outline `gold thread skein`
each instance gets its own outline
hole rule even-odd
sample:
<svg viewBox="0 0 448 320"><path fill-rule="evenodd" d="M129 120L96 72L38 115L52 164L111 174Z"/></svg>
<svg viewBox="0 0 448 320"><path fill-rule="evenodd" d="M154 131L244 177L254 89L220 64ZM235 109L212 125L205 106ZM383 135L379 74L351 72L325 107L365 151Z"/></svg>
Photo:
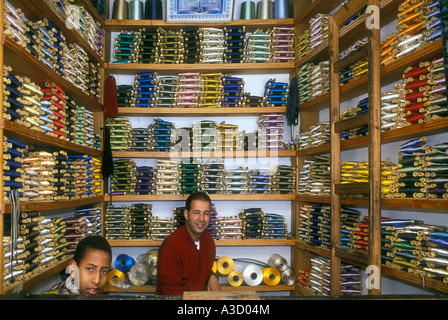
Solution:
<svg viewBox="0 0 448 320"><path fill-rule="evenodd" d="M126 0L115 0L114 4L113 5L113 9L112 18L115 19L119 19L123 20L124 19L128 19L128 4Z"/></svg>
<svg viewBox="0 0 448 320"><path fill-rule="evenodd" d="M217 274L222 277L225 276L227 276L234 268L234 261L230 257L226 256L219 258L217 262Z"/></svg>
<svg viewBox="0 0 448 320"><path fill-rule="evenodd" d="M228 282L231 286L235 287L239 287L242 284L243 280L243 276L241 272L237 270L233 270L228 276Z"/></svg>
<svg viewBox="0 0 448 320"><path fill-rule="evenodd" d="M262 268L263 274L263 281L266 285L270 286L274 286L278 284L279 283L281 279L281 275L279 271L275 268L271 268Z"/></svg>

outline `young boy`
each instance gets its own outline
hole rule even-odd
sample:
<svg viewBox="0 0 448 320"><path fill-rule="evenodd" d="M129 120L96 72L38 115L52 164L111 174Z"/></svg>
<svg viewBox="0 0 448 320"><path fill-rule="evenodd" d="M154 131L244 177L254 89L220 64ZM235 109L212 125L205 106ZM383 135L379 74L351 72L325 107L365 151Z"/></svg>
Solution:
<svg viewBox="0 0 448 320"><path fill-rule="evenodd" d="M57 295L69 295L73 294L86 295L92 295L101 294L107 281L111 267L112 253L111 248L107 240L100 236L88 236L80 241L77 246L73 259L69 264L70 276L61 284L57 290Z"/></svg>

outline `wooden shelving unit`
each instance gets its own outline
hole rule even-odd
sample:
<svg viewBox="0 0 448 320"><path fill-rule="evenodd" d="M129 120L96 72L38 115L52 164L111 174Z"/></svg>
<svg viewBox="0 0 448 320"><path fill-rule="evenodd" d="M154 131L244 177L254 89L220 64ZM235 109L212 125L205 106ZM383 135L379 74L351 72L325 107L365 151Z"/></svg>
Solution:
<svg viewBox="0 0 448 320"><path fill-rule="evenodd" d="M306 118L301 131L307 131L308 125L317 123L316 113L329 109L331 125L331 138L330 143L297 151L297 165L299 169L303 159L318 155L330 155L331 161L332 189L330 196L297 195L297 211L300 204L306 203L317 204L323 203L331 206L331 248L327 249L316 246L310 246L297 239L295 247L296 251L295 264L296 271L309 269L311 258L321 256L331 260L331 294L339 295L339 269L341 262L351 263L364 268L373 264L378 266L382 276L403 282L411 285L441 293L448 293L448 286L441 281L426 278L400 270L396 270L381 263L381 252L380 223L381 211L389 209L412 210L445 213L448 203L446 199L382 198L379 183L379 163L381 159L381 149L387 144L406 140L427 135L436 135L448 132L448 120L443 118L383 132L379 131L380 87L393 83L402 79L403 70L408 66L417 64L421 61L431 60L442 56L442 40L431 42L385 66L380 66L379 32L371 32L365 27L366 13L341 30L337 27L365 4L380 6L380 21L381 27L393 21L397 17L398 6L402 1L393 0L383 1L362 1L352 0L331 15L330 36L329 41L316 48L296 63L296 69L308 62L317 62L330 59L330 78L333 84L328 92L299 105L300 116ZM342 205L368 208L370 221L369 232L369 253L346 249L339 246L340 232L340 210ZM340 86L338 72L345 62L349 66L350 61L338 61L337 54L355 41L365 37L369 40L369 49L356 55L369 55L369 74ZM354 149L368 148L370 164L377 163L370 167L370 184L338 184L341 160L340 152ZM364 116L340 122L340 104L367 93L369 98L369 113ZM362 125L369 124L369 135L344 141L340 141L339 132L348 128L356 127ZM335 9L333 2L316 1L304 11L320 8L317 12L328 13ZM295 19L296 32L299 36L307 27L309 15L304 19ZM299 283L296 283L296 292L300 295L315 295ZM381 295L381 288L369 290L370 295ZM356 196L346 195L353 192Z"/></svg>
<svg viewBox="0 0 448 320"><path fill-rule="evenodd" d="M4 65L12 67L13 74L27 77L43 89L46 82L53 82L57 84L78 104L83 106L94 114L97 120L94 124L94 132L102 136L104 106L102 93L98 101L75 86L68 80L51 69L22 47L4 35L3 22L0 31L3 36L3 40L0 48L1 72ZM52 151L63 150L70 154L86 154L98 158L102 158L102 146L98 149L79 145L73 142L55 138L22 125L3 119L3 110L0 114L1 131L0 136L8 136L40 150ZM103 81L104 79L104 61L90 46L86 40L75 30L66 27L65 19L49 0L44 0L39 2L27 0L11 0L10 3L15 7L21 9L27 19L34 21L47 19L56 25L63 33L67 43L75 42L85 50L90 62L98 64ZM4 216L11 214L11 203L3 203L3 196L0 204L2 208L0 215L0 275L0 294L18 294L32 288L44 280L58 273L66 268L72 256L68 255L60 261L51 263L42 271L25 280L15 282L8 286L4 286L3 277L4 262L3 255ZM95 197L89 197L62 201L20 201L20 212L40 211L43 216L50 216L55 214L51 210L73 209L85 205L103 205L103 194ZM94 10L89 1L77 0L77 3L85 6L92 16L97 16L96 10ZM3 9L4 1L1 1L2 10L0 15L3 21L4 13ZM2 179L0 191L3 194L3 178ZM3 89L0 94L3 100ZM3 177L3 169L0 174Z"/></svg>

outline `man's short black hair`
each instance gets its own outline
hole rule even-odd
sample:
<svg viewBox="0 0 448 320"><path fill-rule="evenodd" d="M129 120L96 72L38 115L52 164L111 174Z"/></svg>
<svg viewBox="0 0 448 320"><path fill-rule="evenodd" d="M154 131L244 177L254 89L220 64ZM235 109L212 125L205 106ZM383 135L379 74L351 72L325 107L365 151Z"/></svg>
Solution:
<svg viewBox="0 0 448 320"><path fill-rule="evenodd" d="M95 249L104 251L109 253L111 260L112 258L112 251L110 245L106 239L101 236L95 235L93 236L88 236L82 239L78 244L73 258L77 265L79 266L80 263L85 256L88 249Z"/></svg>
<svg viewBox="0 0 448 320"><path fill-rule="evenodd" d="M208 194L204 192L198 191L190 194L186 201L186 209L189 213L191 207L191 203L193 200L197 200L208 201L210 204L211 206L211 200Z"/></svg>

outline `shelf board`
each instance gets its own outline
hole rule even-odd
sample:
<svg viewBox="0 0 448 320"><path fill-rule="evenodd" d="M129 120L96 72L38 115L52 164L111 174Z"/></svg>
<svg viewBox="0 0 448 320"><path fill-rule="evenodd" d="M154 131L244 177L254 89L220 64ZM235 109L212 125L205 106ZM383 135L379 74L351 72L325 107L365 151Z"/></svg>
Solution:
<svg viewBox="0 0 448 320"><path fill-rule="evenodd" d="M344 131L366 125L368 125L370 117L369 113L365 112L365 113L355 117L339 121L334 124L334 129L336 133L340 133Z"/></svg>
<svg viewBox="0 0 448 320"><path fill-rule="evenodd" d="M370 184L368 183L336 183L335 186L335 190L336 194L369 194L370 190Z"/></svg>
<svg viewBox="0 0 448 320"><path fill-rule="evenodd" d="M12 74L24 76L28 77L42 88L44 88L46 82L53 82L59 85L63 89L65 93L78 103L84 105L88 110L95 111L103 111L104 107L102 104L76 87L68 80L63 77L56 72L45 65L34 56L19 45L14 42L5 36L4 49L4 64L12 67Z"/></svg>
<svg viewBox="0 0 448 320"><path fill-rule="evenodd" d="M140 20L122 19L106 19L105 24L107 31L114 32L119 32L123 30L130 31L136 31L142 28L155 28L159 27L166 28L184 28L193 26L222 28L228 26L244 26L248 29L262 27L287 26L292 26L295 20L291 19L258 19L238 20L234 20L227 22L208 22L172 23L161 20L154 20L144 19Z"/></svg>
<svg viewBox="0 0 448 320"><path fill-rule="evenodd" d="M383 265L381 269L382 276L389 276L394 278L392 279L399 279L419 286L422 288L430 288L444 293L448 293L448 285L442 281L433 279L419 275L407 272L408 271L399 270Z"/></svg>
<svg viewBox="0 0 448 320"><path fill-rule="evenodd" d="M111 155L115 158L144 158L167 159L176 159L187 158L202 159L202 154L199 152L179 152L175 151L171 152L156 152L158 151L150 152L114 151ZM295 157L297 151L293 150L288 151L246 151L226 152L218 153L212 152L208 154L204 154L204 158L242 158L285 157Z"/></svg>
<svg viewBox="0 0 448 320"><path fill-rule="evenodd" d="M44 133L39 132L28 128L22 125L7 120L3 120L3 126L2 126L6 136L9 136L18 140L28 145L29 144L38 147L43 147L50 150L54 151L62 149L71 153L82 154L87 154L96 157L102 156L102 151L91 148L78 145L72 142L67 141L52 137Z"/></svg>
<svg viewBox="0 0 448 320"><path fill-rule="evenodd" d="M230 285L226 284L221 284L220 286L222 291L247 291L268 292L291 291L295 289L294 285L289 286L283 284L279 284L275 286L260 285L256 286L251 286L243 285L238 287L234 287ZM104 292L115 293L155 293L156 289L156 285L150 285L136 286L132 285L126 289L111 285L107 284L104 289Z"/></svg>
<svg viewBox="0 0 448 320"><path fill-rule="evenodd" d="M209 194L212 201L291 201L295 200L295 195L293 194L226 194ZM104 201L124 202L147 201L185 201L189 195L188 194L184 195L170 194L166 195L162 194L156 195L114 195L110 196L109 194L104 196Z"/></svg>
<svg viewBox="0 0 448 320"><path fill-rule="evenodd" d="M289 73L294 67L294 62L276 63L236 63L192 64L178 64L134 63L118 63L110 62L105 66L112 74L119 74L134 75L143 72L159 72L164 75L177 75L182 69L182 72L197 72L202 73L224 71L232 72L233 75L238 74L259 74L260 72L269 73Z"/></svg>
<svg viewBox="0 0 448 320"><path fill-rule="evenodd" d="M126 107L118 107L118 115L123 116L146 116L150 117L161 116L180 116L184 117L189 116L193 117L200 116L244 116L259 115L271 113L286 113L286 107L247 107L229 108L225 107L217 108L170 108L160 108L156 107L152 108Z"/></svg>
<svg viewBox="0 0 448 320"><path fill-rule="evenodd" d="M239 246L237 247L246 246L294 246L296 240L292 239L228 239L223 239L221 240L214 240L216 246L218 247ZM112 247L158 247L162 244L163 240L148 240L140 239L118 240L114 240L108 239L109 242Z"/></svg>
<svg viewBox="0 0 448 320"><path fill-rule="evenodd" d="M95 197L84 198L69 200L47 201L30 201L26 202L24 201L20 202L20 211L22 212L39 211L59 209L65 208L78 207L86 205L89 205L97 203L101 203L104 201L103 196L99 196ZM11 203L5 203L5 213L11 213Z"/></svg>

